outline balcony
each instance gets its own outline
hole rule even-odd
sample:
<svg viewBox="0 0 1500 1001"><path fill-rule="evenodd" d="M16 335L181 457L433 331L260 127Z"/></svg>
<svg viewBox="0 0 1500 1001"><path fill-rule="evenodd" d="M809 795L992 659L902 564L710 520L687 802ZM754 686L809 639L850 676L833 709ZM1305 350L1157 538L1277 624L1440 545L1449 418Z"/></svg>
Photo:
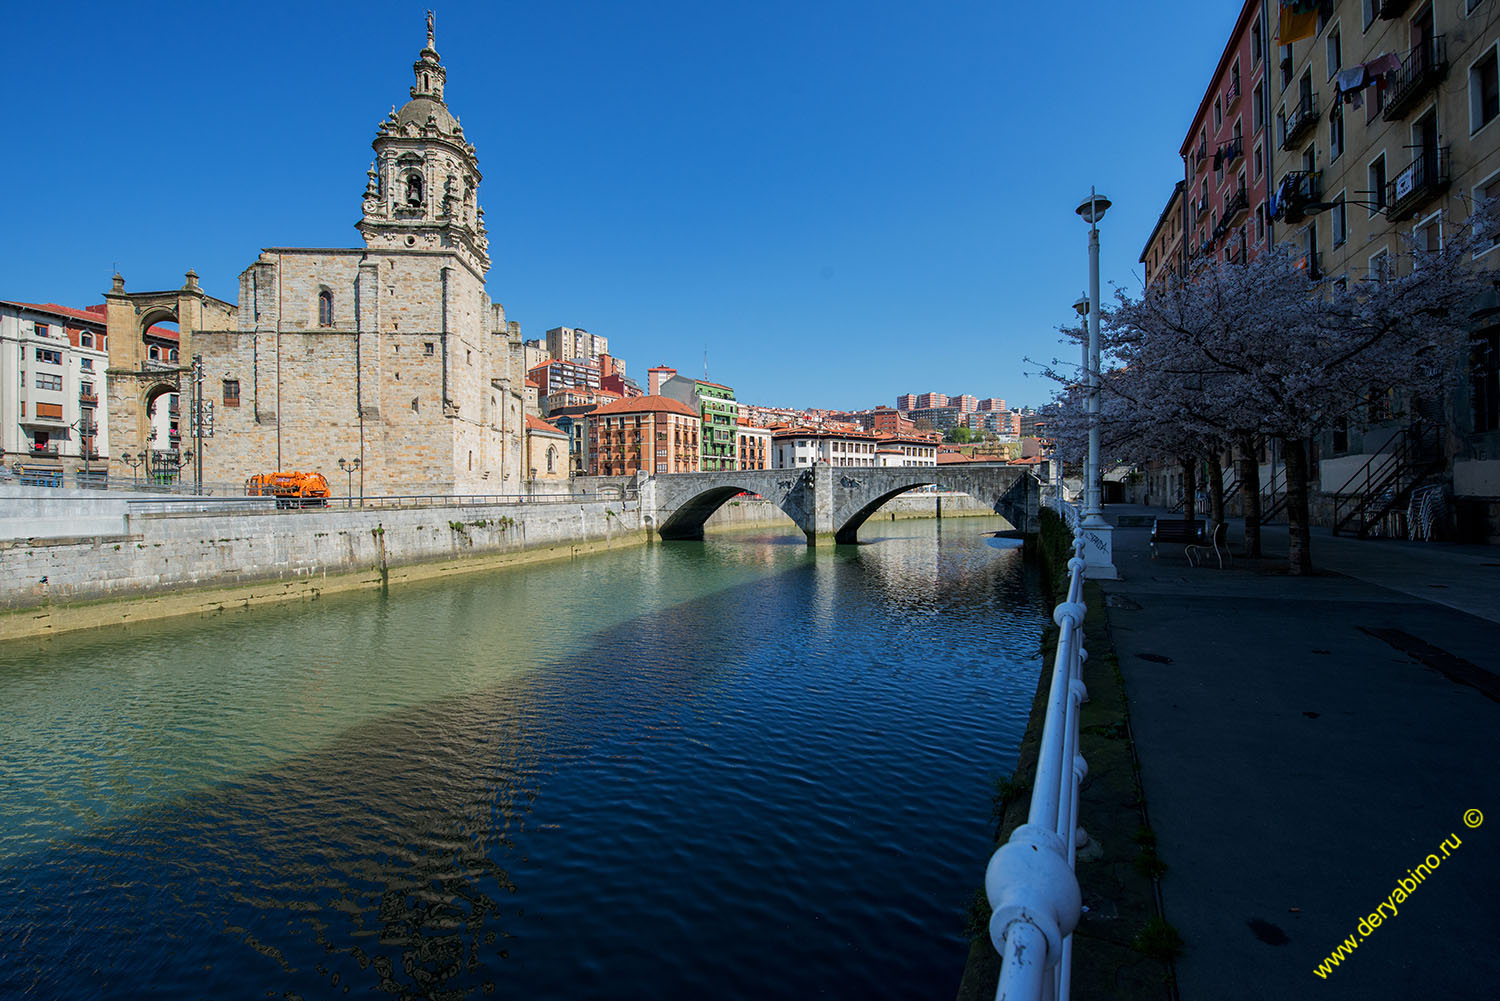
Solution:
<svg viewBox="0 0 1500 1001"><path fill-rule="evenodd" d="M1281 144L1282 150L1292 150L1295 145L1315 128L1319 117L1316 93L1306 93L1301 96L1297 105L1285 119Z"/></svg>
<svg viewBox="0 0 1500 1001"><path fill-rule="evenodd" d="M1226 226L1231 225L1241 216L1248 212L1248 190L1242 185L1226 203L1224 211Z"/></svg>
<svg viewBox="0 0 1500 1001"><path fill-rule="evenodd" d="M1387 121L1395 121L1402 118L1432 92L1447 74L1448 68L1445 40L1442 36L1436 36L1409 51L1403 59L1401 68L1390 76L1388 96L1381 116Z"/></svg>
<svg viewBox="0 0 1500 1001"><path fill-rule="evenodd" d="M1242 137L1236 136L1219 147L1215 159L1217 165L1227 166L1243 155L1243 142Z"/></svg>
<svg viewBox="0 0 1500 1001"><path fill-rule="evenodd" d="M1304 215L1304 210L1308 203L1319 200L1321 186L1320 182L1321 174L1315 171L1292 171L1284 176L1276 192L1274 217L1290 223L1300 222Z"/></svg>
<svg viewBox="0 0 1500 1001"><path fill-rule="evenodd" d="M1431 148L1420 153L1408 167L1386 185L1387 220L1401 221L1415 215L1420 207L1450 187L1450 165L1449 146Z"/></svg>
<svg viewBox="0 0 1500 1001"><path fill-rule="evenodd" d="M1383 20L1393 20L1401 16L1410 5L1410 0L1376 0L1378 17Z"/></svg>

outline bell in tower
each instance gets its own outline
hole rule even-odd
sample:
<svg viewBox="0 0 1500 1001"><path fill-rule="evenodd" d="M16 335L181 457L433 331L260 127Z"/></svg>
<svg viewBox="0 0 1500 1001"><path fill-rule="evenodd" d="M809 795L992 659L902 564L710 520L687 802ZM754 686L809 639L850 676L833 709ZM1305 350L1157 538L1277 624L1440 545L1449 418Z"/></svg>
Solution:
<svg viewBox="0 0 1500 1001"><path fill-rule="evenodd" d="M408 102L381 122L372 145L376 155L373 183L366 188L361 221L357 225L368 247L383 250L436 250L456 253L482 275L489 270L488 242L477 201L477 188L481 178L475 149L464 137L462 127L445 102L446 70L436 49L433 14L428 11L426 43L413 66L414 78Z"/></svg>

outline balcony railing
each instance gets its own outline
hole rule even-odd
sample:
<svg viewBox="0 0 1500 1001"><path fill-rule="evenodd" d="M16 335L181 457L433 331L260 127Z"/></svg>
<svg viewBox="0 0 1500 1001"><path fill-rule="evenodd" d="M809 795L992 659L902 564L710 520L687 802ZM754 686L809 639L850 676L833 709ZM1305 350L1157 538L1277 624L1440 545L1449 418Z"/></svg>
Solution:
<svg viewBox="0 0 1500 1001"><path fill-rule="evenodd" d="M1387 218L1391 221L1401 221L1414 215L1421 206L1447 189L1450 184L1450 166L1449 147L1444 146L1422 150L1408 167L1386 185Z"/></svg>
<svg viewBox="0 0 1500 1001"><path fill-rule="evenodd" d="M1242 185L1227 202L1224 210L1226 224L1232 225L1234 220L1241 214L1248 212L1248 190Z"/></svg>
<svg viewBox="0 0 1500 1001"><path fill-rule="evenodd" d="M1318 199L1320 192L1320 173L1315 171L1293 171L1285 175L1277 190L1275 212L1275 217L1294 223L1302 219L1307 204Z"/></svg>
<svg viewBox="0 0 1500 1001"><path fill-rule="evenodd" d="M1442 36L1435 36L1406 54L1400 69L1394 72L1389 79L1389 90L1382 116L1386 121L1398 120L1415 107L1446 76L1448 68L1445 40Z"/></svg>
<svg viewBox="0 0 1500 1001"><path fill-rule="evenodd" d="M1284 150L1289 150L1316 126L1319 117L1316 93L1309 92L1302 95L1294 109L1286 117L1283 128L1284 132L1281 145Z"/></svg>

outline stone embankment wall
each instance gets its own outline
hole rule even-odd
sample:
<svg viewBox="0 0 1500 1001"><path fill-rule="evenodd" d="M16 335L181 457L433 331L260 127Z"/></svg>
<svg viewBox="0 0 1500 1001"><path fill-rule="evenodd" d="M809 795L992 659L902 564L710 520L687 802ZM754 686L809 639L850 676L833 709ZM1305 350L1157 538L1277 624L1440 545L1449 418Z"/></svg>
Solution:
<svg viewBox="0 0 1500 1001"><path fill-rule="evenodd" d="M644 542L636 501L592 501L385 509L319 509L220 514L149 514L128 516L124 534L0 541L0 608L17 609L61 602L135 598L185 588L220 587L253 582L326 579L333 575L359 573L379 584L393 567L528 552L566 556L578 548Z"/></svg>

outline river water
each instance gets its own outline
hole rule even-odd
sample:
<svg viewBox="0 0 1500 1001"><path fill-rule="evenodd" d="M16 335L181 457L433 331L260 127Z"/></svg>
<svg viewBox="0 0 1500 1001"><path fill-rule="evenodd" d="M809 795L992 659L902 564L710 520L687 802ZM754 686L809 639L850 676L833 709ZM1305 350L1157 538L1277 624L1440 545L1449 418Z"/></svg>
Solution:
<svg viewBox="0 0 1500 1001"><path fill-rule="evenodd" d="M371 594L12 645L0 661L0 998L37 998L482 998L952 998L966 954L961 917L989 855L991 783L1012 768L1041 663L1036 650L1046 618L1033 576L1011 544L983 537L998 520L869 524L866 545L811 552L799 534L731 533Z"/></svg>

